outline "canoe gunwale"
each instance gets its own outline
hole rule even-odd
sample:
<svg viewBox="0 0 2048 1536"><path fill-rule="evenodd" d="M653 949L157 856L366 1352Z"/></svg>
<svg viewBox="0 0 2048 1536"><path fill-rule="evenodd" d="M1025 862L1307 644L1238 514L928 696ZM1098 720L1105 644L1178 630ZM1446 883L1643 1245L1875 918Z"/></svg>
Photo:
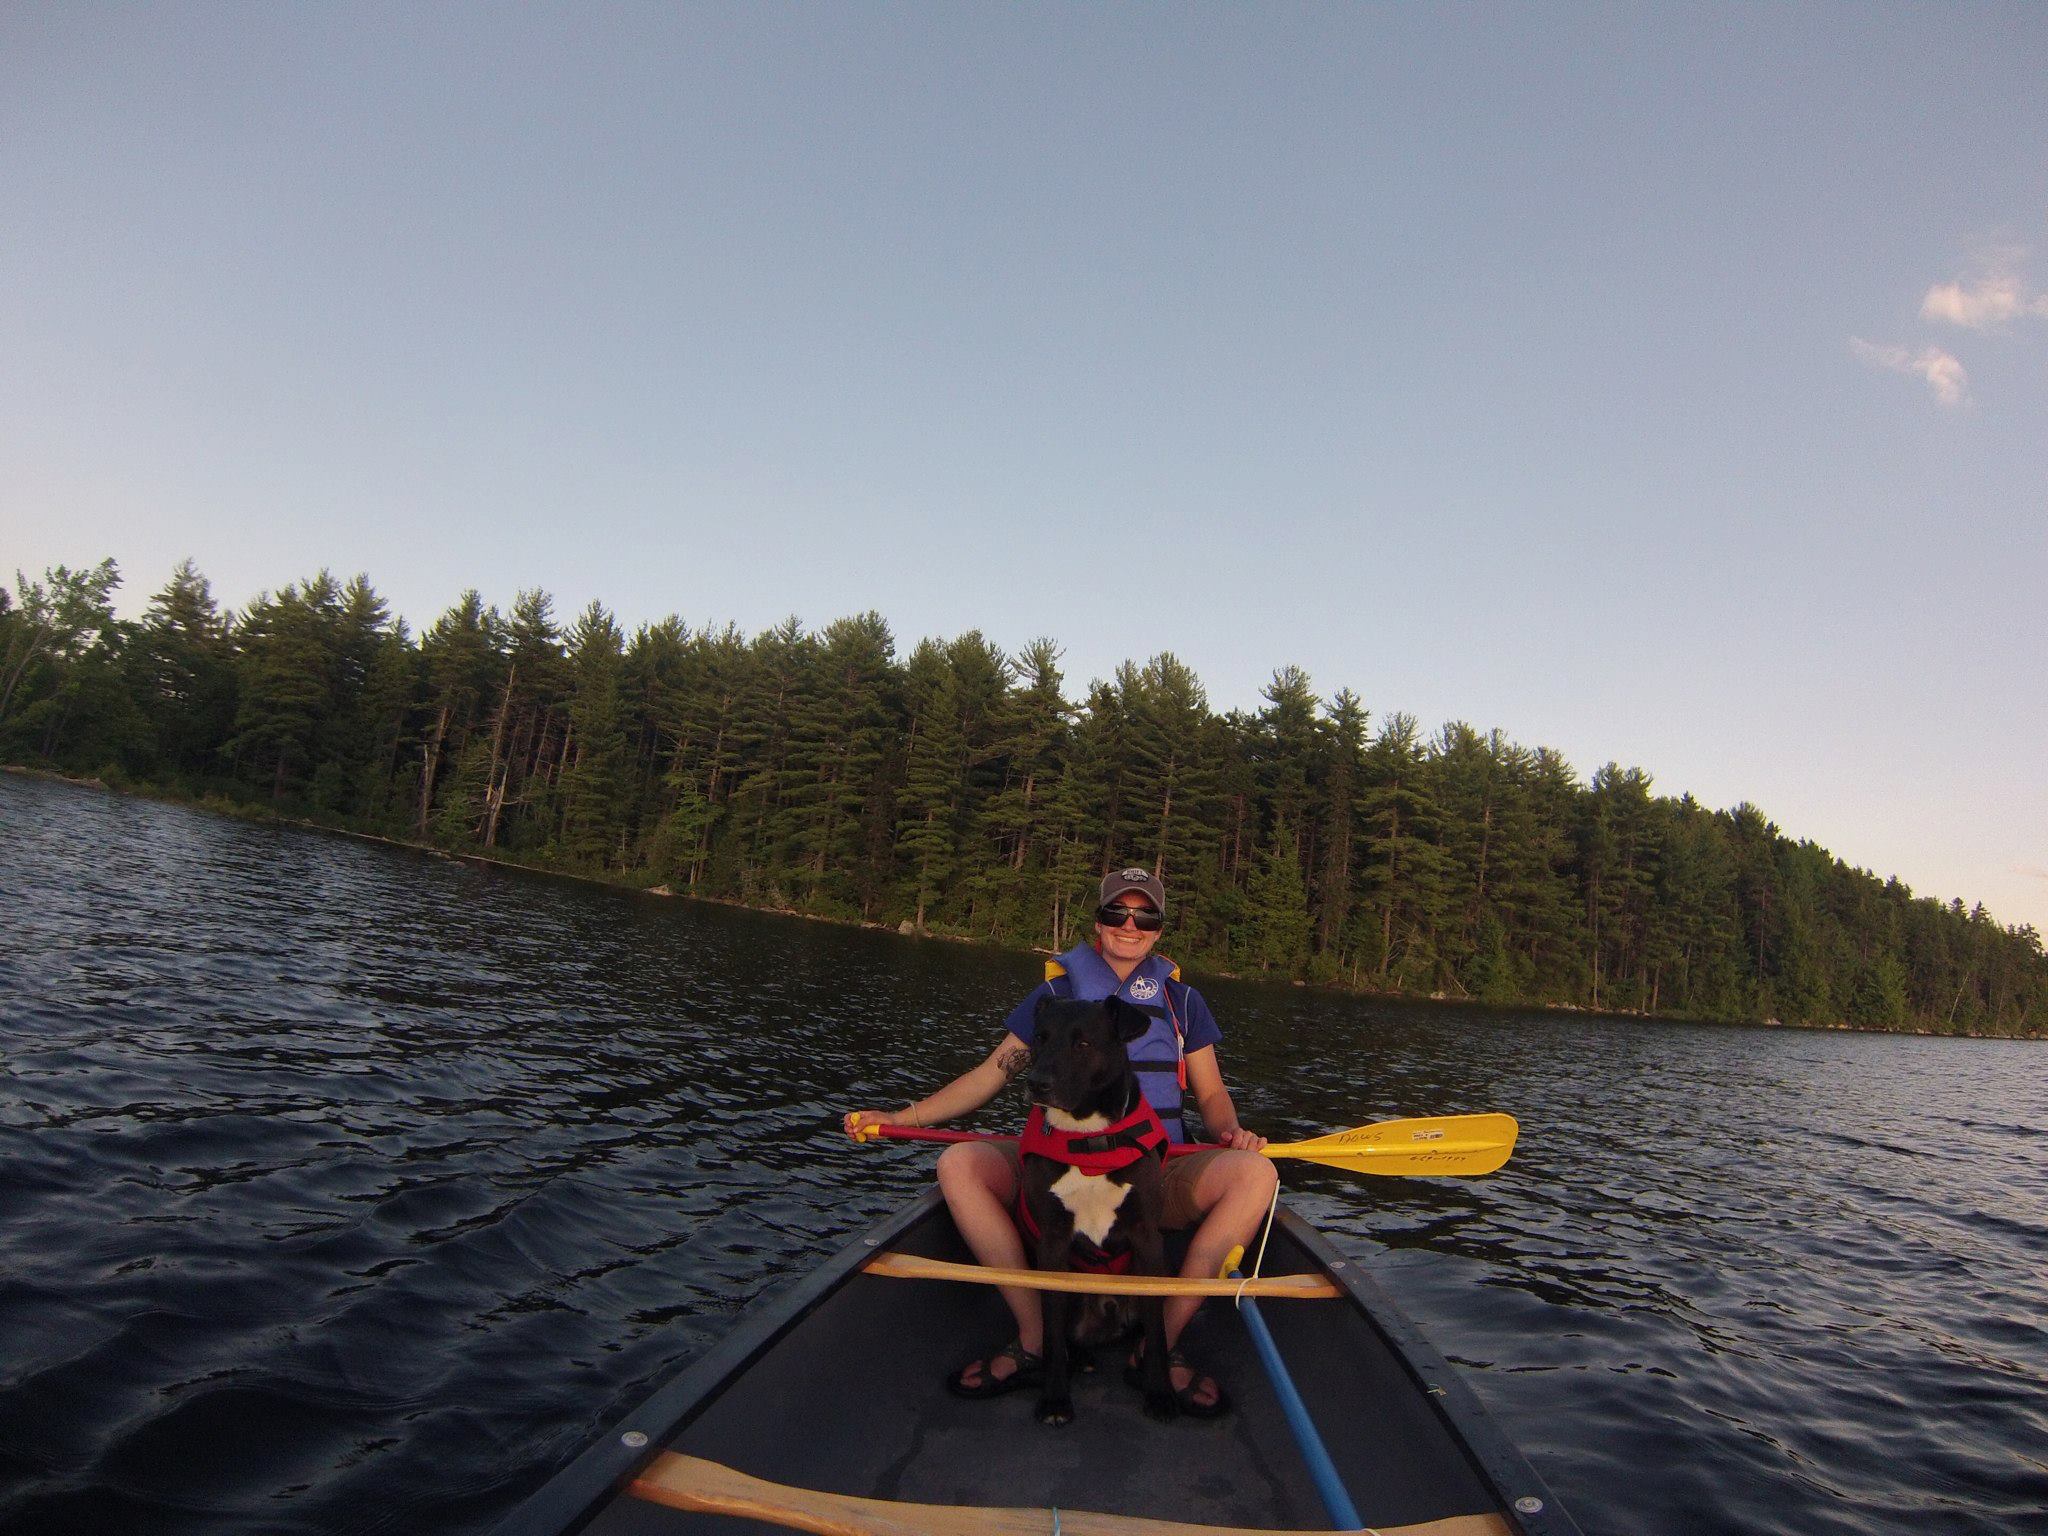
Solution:
<svg viewBox="0 0 2048 1536"><path fill-rule="evenodd" d="M1281 1230L1329 1274L1387 1343L1393 1355L1452 1430L1508 1510L1507 1518L1530 1536L1583 1536L1578 1526L1517 1447L1505 1436L1469 1385L1363 1267L1339 1252L1317 1228L1283 1203L1276 1218ZM1521 1501L1540 1500L1540 1508L1530 1511Z"/></svg>

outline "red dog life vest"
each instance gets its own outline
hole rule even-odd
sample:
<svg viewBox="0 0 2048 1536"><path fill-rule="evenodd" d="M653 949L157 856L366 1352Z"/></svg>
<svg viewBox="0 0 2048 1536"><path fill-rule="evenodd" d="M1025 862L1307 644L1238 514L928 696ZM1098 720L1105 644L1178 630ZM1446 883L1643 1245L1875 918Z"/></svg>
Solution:
<svg viewBox="0 0 2048 1536"><path fill-rule="evenodd" d="M1170 1139L1157 1112L1141 1094L1136 1107L1121 1119L1100 1130L1064 1132L1046 1126L1044 1108L1034 1104L1020 1139L1020 1156L1040 1156L1063 1164L1089 1176L1100 1176L1128 1167L1147 1154L1160 1154ZM1110 1251L1077 1232L1073 1240L1072 1262L1077 1269L1093 1273L1124 1273L1133 1256L1127 1244ZM1028 1208L1020 1185L1016 1207L1016 1222L1028 1243L1034 1244L1041 1233Z"/></svg>

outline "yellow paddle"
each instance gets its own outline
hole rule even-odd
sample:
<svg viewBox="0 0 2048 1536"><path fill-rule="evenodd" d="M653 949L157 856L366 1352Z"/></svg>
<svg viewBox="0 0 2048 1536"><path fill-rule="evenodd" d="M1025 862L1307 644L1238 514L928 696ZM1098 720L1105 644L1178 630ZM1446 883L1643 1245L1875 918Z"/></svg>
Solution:
<svg viewBox="0 0 2048 1536"><path fill-rule="evenodd" d="M1497 1170L1508 1160L1518 1135L1517 1121L1505 1113L1388 1120L1337 1132L1301 1142L1267 1144L1262 1153L1271 1158L1297 1158L1358 1173L1388 1176L1478 1176ZM949 1142L974 1140L1013 1141L1018 1138L973 1132L878 1124L862 1121L850 1130L856 1142L885 1139ZM1168 1147L1169 1157L1209 1149L1198 1144Z"/></svg>
<svg viewBox="0 0 2048 1536"><path fill-rule="evenodd" d="M1517 1139L1518 1125L1513 1117L1502 1112L1469 1115L1391 1120L1335 1132L1303 1142L1267 1145L1263 1153L1272 1158L1298 1158L1359 1173L1428 1176L1473 1176L1494 1172L1506 1163Z"/></svg>

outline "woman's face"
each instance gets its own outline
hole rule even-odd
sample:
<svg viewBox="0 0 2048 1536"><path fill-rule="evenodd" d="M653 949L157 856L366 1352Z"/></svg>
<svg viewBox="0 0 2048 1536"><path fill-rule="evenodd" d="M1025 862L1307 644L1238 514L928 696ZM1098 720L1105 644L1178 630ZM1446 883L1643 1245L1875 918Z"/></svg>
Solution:
<svg viewBox="0 0 2048 1536"><path fill-rule="evenodd" d="M1127 918L1113 928L1097 920L1096 927L1101 952L1113 962L1124 961L1134 964L1149 954L1160 938L1160 930L1143 931ZM1152 911L1152 903L1142 893L1133 891L1121 894L1108 905L1133 910Z"/></svg>

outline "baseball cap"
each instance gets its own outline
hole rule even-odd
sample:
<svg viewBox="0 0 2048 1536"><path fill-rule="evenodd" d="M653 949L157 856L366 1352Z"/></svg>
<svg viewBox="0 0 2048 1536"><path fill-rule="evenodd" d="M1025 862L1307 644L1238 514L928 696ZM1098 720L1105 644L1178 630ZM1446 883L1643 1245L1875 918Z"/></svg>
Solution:
<svg viewBox="0 0 2048 1536"><path fill-rule="evenodd" d="M1100 885L1099 905L1107 906L1126 893L1135 892L1142 894L1150 901L1154 909L1163 915L1167 909L1164 882L1142 867L1129 867L1104 875Z"/></svg>

